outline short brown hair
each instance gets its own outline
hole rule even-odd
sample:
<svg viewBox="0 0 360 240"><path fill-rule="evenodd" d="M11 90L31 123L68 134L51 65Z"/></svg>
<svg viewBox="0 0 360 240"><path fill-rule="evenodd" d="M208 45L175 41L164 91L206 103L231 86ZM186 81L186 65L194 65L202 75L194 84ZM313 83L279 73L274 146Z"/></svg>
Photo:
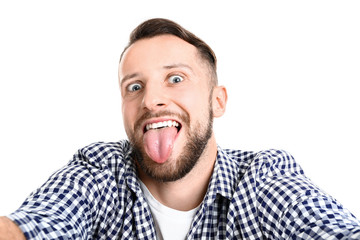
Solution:
<svg viewBox="0 0 360 240"><path fill-rule="evenodd" d="M212 49L202 40L195 35L178 24L170 20L162 18L153 18L155 19L150 19L142 23L135 28L130 35L129 43L128 44L123 51L120 57L120 62L122 58L125 51L133 44L137 41L143 39L150 38L161 35L168 34L176 36L194 46L198 49L201 57L208 63L213 80L213 84L217 86L217 75L216 71L217 65L217 61L216 56Z"/></svg>

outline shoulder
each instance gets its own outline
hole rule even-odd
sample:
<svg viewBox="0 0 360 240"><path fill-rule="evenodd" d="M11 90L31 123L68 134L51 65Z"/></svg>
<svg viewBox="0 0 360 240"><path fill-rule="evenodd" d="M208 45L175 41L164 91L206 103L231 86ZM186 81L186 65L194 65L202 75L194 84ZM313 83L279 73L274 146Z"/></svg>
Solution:
<svg viewBox="0 0 360 240"><path fill-rule="evenodd" d="M113 155L124 156L130 149L130 143L126 140L122 140L118 142L96 142L79 149L79 154L86 156L95 160L99 160L99 158L110 157L115 156Z"/></svg>
<svg viewBox="0 0 360 240"><path fill-rule="evenodd" d="M252 151L246 151L230 149L220 149L218 152L220 159L225 159L225 164L231 164L237 167L243 174L250 171L252 174L264 176L264 175L283 174L286 172L290 172L298 174L303 174L303 171L300 166L295 160L293 156L289 153L283 150L278 150L274 149L259 151L258 152ZM240 177L243 175L241 173Z"/></svg>
<svg viewBox="0 0 360 240"><path fill-rule="evenodd" d="M259 175L282 175L288 173L303 175L304 173L302 169L291 154L283 150L270 149L270 150L261 151L257 153L252 164L254 168L259 170Z"/></svg>
<svg viewBox="0 0 360 240"><path fill-rule="evenodd" d="M130 156L131 148L129 143L126 139L118 142L95 142L76 151L72 158L68 163L68 164L53 174L52 177L58 177L70 179L77 179L83 182L91 181L91 179L97 179L96 181L100 183L104 182L104 179L114 178L119 179L124 173L126 168L131 165Z"/></svg>
<svg viewBox="0 0 360 240"><path fill-rule="evenodd" d="M126 140L122 140L118 142L96 142L82 148L77 151L74 155L74 160L86 161L92 165L97 166L104 164L107 164L115 159L118 162L122 162L129 155L131 150L130 143Z"/></svg>

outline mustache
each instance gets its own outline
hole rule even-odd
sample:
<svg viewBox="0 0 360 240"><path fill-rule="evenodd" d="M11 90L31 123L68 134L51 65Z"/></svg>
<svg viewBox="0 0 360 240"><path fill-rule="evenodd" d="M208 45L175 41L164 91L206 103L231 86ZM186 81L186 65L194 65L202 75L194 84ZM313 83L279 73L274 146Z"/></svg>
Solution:
<svg viewBox="0 0 360 240"><path fill-rule="evenodd" d="M157 113L150 112L146 112L135 122L134 127L135 129L133 130L141 128L144 122L149 119L151 118L168 117L173 117L178 119L183 123L181 124L185 124L189 126L190 122L190 118L188 114L185 111L184 114L183 114L172 112L168 110L163 110L165 111L155 112Z"/></svg>

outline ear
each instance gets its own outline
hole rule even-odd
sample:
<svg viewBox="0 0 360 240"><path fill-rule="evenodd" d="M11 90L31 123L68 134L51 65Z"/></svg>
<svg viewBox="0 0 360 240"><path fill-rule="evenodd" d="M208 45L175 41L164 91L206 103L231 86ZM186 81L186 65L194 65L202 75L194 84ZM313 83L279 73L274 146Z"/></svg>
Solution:
<svg viewBox="0 0 360 240"><path fill-rule="evenodd" d="M215 86L213 90L212 101L213 116L216 117L221 117L225 112L227 100L227 91L225 87L223 86Z"/></svg>

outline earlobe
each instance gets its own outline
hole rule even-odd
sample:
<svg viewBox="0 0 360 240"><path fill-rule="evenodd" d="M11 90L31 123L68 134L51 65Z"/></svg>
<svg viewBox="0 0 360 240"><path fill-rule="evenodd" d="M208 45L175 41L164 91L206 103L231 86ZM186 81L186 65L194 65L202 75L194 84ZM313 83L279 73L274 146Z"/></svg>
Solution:
<svg viewBox="0 0 360 240"><path fill-rule="evenodd" d="M227 91L225 87L223 86L215 86L213 92L212 100L213 116L216 117L221 117L225 112L227 100Z"/></svg>

